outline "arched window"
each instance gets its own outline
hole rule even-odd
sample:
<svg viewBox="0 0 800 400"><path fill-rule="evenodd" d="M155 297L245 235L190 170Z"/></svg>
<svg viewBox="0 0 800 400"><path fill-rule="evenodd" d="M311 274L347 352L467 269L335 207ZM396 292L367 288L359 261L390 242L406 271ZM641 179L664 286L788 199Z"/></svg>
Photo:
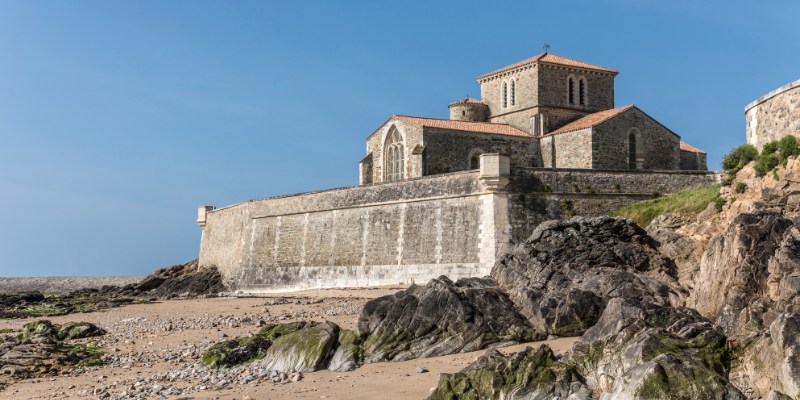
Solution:
<svg viewBox="0 0 800 400"><path fill-rule="evenodd" d="M568 79L568 102L571 106L575 104L575 80L571 75Z"/></svg>
<svg viewBox="0 0 800 400"><path fill-rule="evenodd" d="M483 152L481 149L473 149L469 154L469 169L472 170L479 169L480 167L480 157Z"/></svg>
<svg viewBox="0 0 800 400"><path fill-rule="evenodd" d="M503 108L507 107L508 103L507 104L508 92L508 87L507 82L503 82L502 85L502 106Z"/></svg>
<svg viewBox="0 0 800 400"><path fill-rule="evenodd" d="M579 81L579 96L578 94L579 103L582 107L587 105L587 83L585 78L580 76Z"/></svg>
<svg viewBox="0 0 800 400"><path fill-rule="evenodd" d="M386 139L384 146L384 172L385 180L389 182L402 180L404 177L404 147L401 135L395 127L392 127Z"/></svg>
<svg viewBox="0 0 800 400"><path fill-rule="evenodd" d="M515 86L515 80L511 80L511 100L510 102L512 106L515 105L516 105L516 98L515 93L516 95Z"/></svg>
<svg viewBox="0 0 800 400"><path fill-rule="evenodd" d="M629 169L642 169L643 159L641 138L638 130L634 128L629 131L628 155L628 159Z"/></svg>

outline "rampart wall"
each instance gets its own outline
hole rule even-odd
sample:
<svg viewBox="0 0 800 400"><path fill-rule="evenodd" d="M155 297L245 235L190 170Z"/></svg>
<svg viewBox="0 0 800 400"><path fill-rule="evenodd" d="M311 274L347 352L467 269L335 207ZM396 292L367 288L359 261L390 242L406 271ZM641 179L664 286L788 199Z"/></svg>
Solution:
<svg viewBox="0 0 800 400"><path fill-rule="evenodd" d="M483 155L480 170L425 177L406 181L345 188L249 201L203 213L200 264L219 268L228 286L236 292L251 294L328 287L362 287L426 281L447 274L451 279L488 274L498 256L529 236L536 224L548 219L570 217L574 215L601 215L620 206L651 197L653 192L665 193L716 180L715 174L671 171L663 172L520 169L513 173L487 174L483 160L498 155Z"/></svg>

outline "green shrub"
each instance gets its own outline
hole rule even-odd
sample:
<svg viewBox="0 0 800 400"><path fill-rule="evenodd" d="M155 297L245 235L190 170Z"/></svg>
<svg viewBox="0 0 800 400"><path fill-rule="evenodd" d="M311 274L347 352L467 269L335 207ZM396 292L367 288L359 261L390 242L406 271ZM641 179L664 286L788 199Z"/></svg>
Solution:
<svg viewBox="0 0 800 400"><path fill-rule="evenodd" d="M745 144L738 147L733 150L727 155L724 158L722 164L723 169L730 172L736 172L752 161L756 159L758 155L757 149L753 146L749 144Z"/></svg>
<svg viewBox="0 0 800 400"><path fill-rule="evenodd" d="M726 203L726 201L724 198L720 197L719 197L714 200L715 207L717 212L722 212L723 208L723 207Z"/></svg>
<svg viewBox="0 0 800 400"><path fill-rule="evenodd" d="M778 143L778 152L781 159L785 162L788 157L792 156L796 156L800 155L800 146L796 137L791 135L789 135L781 139Z"/></svg>
<svg viewBox="0 0 800 400"><path fill-rule="evenodd" d="M771 171L780 164L780 160L776 154L772 153L762 153L758 158L755 164L754 169L757 176L762 177L768 172Z"/></svg>
<svg viewBox="0 0 800 400"><path fill-rule="evenodd" d="M737 182L735 189L736 193L744 193L744 192L747 187L746 183L740 182L738 184Z"/></svg>

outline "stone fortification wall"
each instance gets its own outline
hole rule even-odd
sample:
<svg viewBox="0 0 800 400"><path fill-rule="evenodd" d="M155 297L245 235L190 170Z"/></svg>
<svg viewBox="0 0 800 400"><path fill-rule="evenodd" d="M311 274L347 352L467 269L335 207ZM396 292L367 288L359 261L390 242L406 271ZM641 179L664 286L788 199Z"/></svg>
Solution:
<svg viewBox="0 0 800 400"><path fill-rule="evenodd" d="M495 255L492 232L493 216L491 200L481 194L477 171L392 183L256 200L212 211L207 214L201 245L200 265L219 267L226 283L234 290L250 293L283 291L322 287L372 286L425 281L443 274L454 278L487 274Z"/></svg>
<svg viewBox="0 0 800 400"><path fill-rule="evenodd" d="M204 227L200 252L200 266L217 266L231 290L244 293L275 292L314 288L372 286L427 281L440 275L447 275L454 279L488 274L497 257L528 236L537 224L547 219L601 215L620 206L651 197L653 192L666 193L719 179L715 174L699 172L607 171L518 168L510 173L508 157L484 153L480 170L426 177L405 181L347 188L255 200L211 211L202 206L198 221Z"/></svg>
<svg viewBox="0 0 800 400"><path fill-rule="evenodd" d="M747 143L754 145L760 150L764 144L780 139L785 136L790 135L800 136L800 79L765 95L745 107L746 123L746 137Z"/></svg>
<svg viewBox="0 0 800 400"><path fill-rule="evenodd" d="M549 219L563 219L578 215L585 216L605 215L614 210L623 206L651 198L655 193L666 194L702 184L719 182L719 175L713 172L699 171L629 171L565 169L522 169L513 172L508 190L509 224L511 246L524 241L538 224Z"/></svg>
<svg viewBox="0 0 800 400"><path fill-rule="evenodd" d="M588 169L592 167L592 153L587 149L592 149L592 128L585 128L585 129L545 136L541 138L541 142L542 166L550 168L583 168Z"/></svg>

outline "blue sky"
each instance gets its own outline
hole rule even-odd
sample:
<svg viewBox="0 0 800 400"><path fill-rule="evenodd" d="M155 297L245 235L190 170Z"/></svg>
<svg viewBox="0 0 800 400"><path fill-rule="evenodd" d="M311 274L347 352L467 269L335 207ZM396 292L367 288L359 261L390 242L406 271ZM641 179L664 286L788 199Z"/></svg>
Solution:
<svg viewBox="0 0 800 400"><path fill-rule="evenodd" d="M196 258L201 233L195 222L197 205L222 206L252 198L358 184L358 162L364 155L364 139L392 113L447 118L447 104L465 96L480 97L474 77L539 53L546 41L553 53L620 70L616 83L617 106L634 103L708 154L711 167L718 168L722 155L745 140L743 106L763 94L800 77L800 32L795 21L800 9L798 1L670 1L471 2L467 1L340 2L326 1L0 1L0 207L4 216L0 237L0 276L87 275L142 275L160 267Z"/></svg>

